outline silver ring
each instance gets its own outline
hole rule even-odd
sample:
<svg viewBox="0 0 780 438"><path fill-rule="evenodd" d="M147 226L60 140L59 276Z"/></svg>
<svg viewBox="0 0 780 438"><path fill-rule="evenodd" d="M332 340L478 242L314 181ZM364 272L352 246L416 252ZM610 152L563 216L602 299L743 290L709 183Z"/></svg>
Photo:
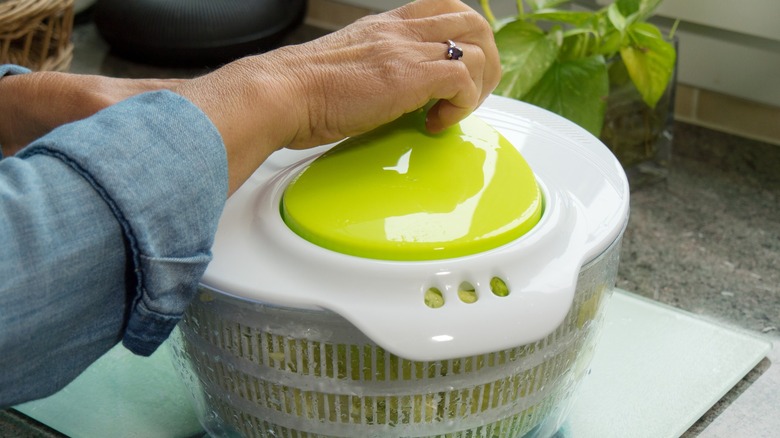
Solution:
<svg viewBox="0 0 780 438"><path fill-rule="evenodd" d="M464 55L462 48L458 47L451 39L447 41L448 46L446 54L447 59L452 60L459 60Z"/></svg>

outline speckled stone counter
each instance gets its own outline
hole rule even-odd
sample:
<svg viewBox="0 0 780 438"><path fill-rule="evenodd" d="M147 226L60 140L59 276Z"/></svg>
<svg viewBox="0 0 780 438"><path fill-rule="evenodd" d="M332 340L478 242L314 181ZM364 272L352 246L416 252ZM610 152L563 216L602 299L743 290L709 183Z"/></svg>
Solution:
<svg viewBox="0 0 780 438"><path fill-rule="evenodd" d="M688 436L735 437L773 437L780 426L776 411L780 403L780 331L780 195L780 146L766 144L678 122L674 129L674 149L668 177L665 181L632 190L630 220L624 237L618 279L619 287L693 313L703 318L751 330L775 344L773 352L689 431Z"/></svg>
<svg viewBox="0 0 780 438"><path fill-rule="evenodd" d="M710 319L750 330L775 343L774 351L688 432L687 436L764 436L780 427L776 412L780 390L779 354L780 334L780 198L780 146L770 145L683 123L675 123L673 155L667 180L632 190L630 219L623 242L618 282L619 287ZM131 77L189 77L204 72L196 69L163 69L131 63L111 55L93 27L88 23L77 26L74 38L76 49L72 72ZM61 435L11 411L0 412L0 437L48 437ZM320 30L304 26L288 39L288 43L302 42L323 34Z"/></svg>
<svg viewBox="0 0 780 438"><path fill-rule="evenodd" d="M777 333L780 323L780 177L780 146L769 145L689 125L679 123L675 125L674 154L668 179L664 182L634 190L631 199L631 215L623 246L618 286L648 297L699 314L767 334Z"/></svg>

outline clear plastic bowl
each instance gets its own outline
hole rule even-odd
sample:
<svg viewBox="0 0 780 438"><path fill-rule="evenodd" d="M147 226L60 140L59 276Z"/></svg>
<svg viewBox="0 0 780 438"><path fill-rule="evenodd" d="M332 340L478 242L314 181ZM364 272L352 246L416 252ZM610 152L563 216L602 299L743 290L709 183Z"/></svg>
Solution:
<svg viewBox="0 0 780 438"><path fill-rule="evenodd" d="M503 438L552 436L563 423L580 382L587 374L600 329L605 302L611 294L617 272L621 235L607 250L580 270L573 305L562 323L553 333L536 342L486 354L438 361L411 361L385 351L342 317L332 312L278 307L242 299L203 287L172 337L176 365L190 389L202 425L213 436L326 438L331 437L472 437ZM485 322L462 321L465 325ZM397 324L405 324L400 316Z"/></svg>

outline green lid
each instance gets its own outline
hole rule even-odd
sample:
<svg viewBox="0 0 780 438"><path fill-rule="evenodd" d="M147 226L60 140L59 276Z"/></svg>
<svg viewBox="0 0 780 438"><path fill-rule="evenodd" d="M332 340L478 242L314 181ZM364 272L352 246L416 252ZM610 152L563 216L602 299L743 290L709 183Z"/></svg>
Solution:
<svg viewBox="0 0 780 438"><path fill-rule="evenodd" d="M540 220L543 202L539 187L530 168L517 149L493 128L473 115L439 134L429 134L424 127L424 112L419 110L365 134L347 139L316 159L291 182L284 192L281 209L284 221L294 232L312 243L337 252L368 258L405 261L434 260L470 255L492 249L518 238L531 229Z"/></svg>

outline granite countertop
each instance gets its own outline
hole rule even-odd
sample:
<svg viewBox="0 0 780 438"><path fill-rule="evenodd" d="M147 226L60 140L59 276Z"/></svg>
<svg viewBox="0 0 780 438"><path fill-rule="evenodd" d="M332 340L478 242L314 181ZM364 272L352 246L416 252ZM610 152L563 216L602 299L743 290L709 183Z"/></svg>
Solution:
<svg viewBox="0 0 780 438"><path fill-rule="evenodd" d="M780 327L780 213L780 146L765 144L691 125L676 123L674 130L674 154L668 178L664 183L643 187L632 192L631 215L622 250L618 286L657 300L692 312L770 335L777 334Z"/></svg>
<svg viewBox="0 0 780 438"><path fill-rule="evenodd" d="M773 437L780 425L776 412L780 401L780 331L780 188L780 147L678 122L674 127L674 143L668 178L663 182L632 190L630 218L623 241L617 285L621 288L693 313L706 319L749 330L774 343L773 351L705 416L691 428L686 436L728 437L736 436Z"/></svg>
<svg viewBox="0 0 780 438"><path fill-rule="evenodd" d="M673 128L674 142L668 177L664 180L632 190L630 219L623 241L617 286L654 300L688 311L705 318L748 330L775 343L773 352L688 432L688 436L735 436L734 431L753 431L744 436L767 436L761 432L780 427L775 413L780 389L780 370L771 363L779 360L780 330L780 178L780 146L767 144L676 121ZM131 77L189 77L205 71L196 69L164 69L132 63L111 55L91 23L78 24L74 31L75 52L72 72ZM60 435L12 411L0 412L0 435L15 437L47 437ZM323 34L322 30L303 26L285 41L291 43L306 41Z"/></svg>

